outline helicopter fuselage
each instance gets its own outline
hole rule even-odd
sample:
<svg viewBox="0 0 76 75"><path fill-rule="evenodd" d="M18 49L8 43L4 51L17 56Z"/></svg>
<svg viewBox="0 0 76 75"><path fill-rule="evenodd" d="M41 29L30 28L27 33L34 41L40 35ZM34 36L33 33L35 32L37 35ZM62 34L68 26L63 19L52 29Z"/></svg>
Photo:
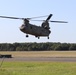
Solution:
<svg viewBox="0 0 76 75"><path fill-rule="evenodd" d="M36 37L45 36L49 37L49 35L51 31L48 29L41 27L43 26L38 26L28 23L30 24L24 25L26 24L21 25L20 30L24 33L34 35Z"/></svg>

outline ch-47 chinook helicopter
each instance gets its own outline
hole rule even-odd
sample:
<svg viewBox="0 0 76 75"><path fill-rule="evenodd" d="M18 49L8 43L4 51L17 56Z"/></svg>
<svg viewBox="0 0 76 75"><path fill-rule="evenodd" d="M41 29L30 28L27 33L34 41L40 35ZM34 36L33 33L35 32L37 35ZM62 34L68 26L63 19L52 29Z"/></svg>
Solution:
<svg viewBox="0 0 76 75"><path fill-rule="evenodd" d="M28 22L32 19L36 18L45 17L45 16L34 17L30 18L20 18L14 17L0 16L2 18L16 19L20 19L23 20L23 24L20 26L20 30L24 33L26 33L26 37L28 37L28 34L33 35L39 39L39 38L43 36L43 37L47 37L49 40L49 35L51 32L49 25L49 22L53 22L62 23L68 23L64 21L50 21L50 19L52 16L52 14L48 15L48 16L46 20L31 20L34 21L43 21L41 25L42 26L37 26L33 24L31 24Z"/></svg>

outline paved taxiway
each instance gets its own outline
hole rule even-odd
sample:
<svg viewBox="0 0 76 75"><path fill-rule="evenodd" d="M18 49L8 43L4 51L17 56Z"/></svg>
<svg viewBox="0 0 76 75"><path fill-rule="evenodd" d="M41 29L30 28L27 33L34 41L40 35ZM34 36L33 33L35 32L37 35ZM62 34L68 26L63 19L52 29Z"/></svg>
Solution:
<svg viewBox="0 0 76 75"><path fill-rule="evenodd" d="M5 58L4 57L4 61L44 61L57 62L76 62L76 57L15 57L11 58ZM2 62L3 58L0 58L0 62L1 60Z"/></svg>

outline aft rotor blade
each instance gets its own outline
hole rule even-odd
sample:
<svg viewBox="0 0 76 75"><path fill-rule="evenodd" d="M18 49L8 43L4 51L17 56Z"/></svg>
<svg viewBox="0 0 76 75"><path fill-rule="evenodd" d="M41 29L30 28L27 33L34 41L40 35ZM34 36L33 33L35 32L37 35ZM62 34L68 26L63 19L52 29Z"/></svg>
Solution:
<svg viewBox="0 0 76 75"><path fill-rule="evenodd" d="M4 16L0 16L1 18L5 18L14 19L19 19L23 20L25 18L23 18L11 17Z"/></svg>
<svg viewBox="0 0 76 75"><path fill-rule="evenodd" d="M67 23L69 22L63 21L48 21L49 22L60 23ZM47 20L30 20L33 21L45 21Z"/></svg>
<svg viewBox="0 0 76 75"><path fill-rule="evenodd" d="M47 21L51 20L50 19L53 15L54 14L50 14L46 20Z"/></svg>
<svg viewBox="0 0 76 75"><path fill-rule="evenodd" d="M48 22L60 23L67 23L69 22L63 21L50 21Z"/></svg>

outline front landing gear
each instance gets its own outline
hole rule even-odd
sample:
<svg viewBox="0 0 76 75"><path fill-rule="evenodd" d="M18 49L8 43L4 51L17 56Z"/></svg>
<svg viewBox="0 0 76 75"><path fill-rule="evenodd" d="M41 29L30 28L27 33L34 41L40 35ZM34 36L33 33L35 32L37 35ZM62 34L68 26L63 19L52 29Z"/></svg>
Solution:
<svg viewBox="0 0 76 75"><path fill-rule="evenodd" d="M29 37L27 33L26 37L28 38Z"/></svg>

